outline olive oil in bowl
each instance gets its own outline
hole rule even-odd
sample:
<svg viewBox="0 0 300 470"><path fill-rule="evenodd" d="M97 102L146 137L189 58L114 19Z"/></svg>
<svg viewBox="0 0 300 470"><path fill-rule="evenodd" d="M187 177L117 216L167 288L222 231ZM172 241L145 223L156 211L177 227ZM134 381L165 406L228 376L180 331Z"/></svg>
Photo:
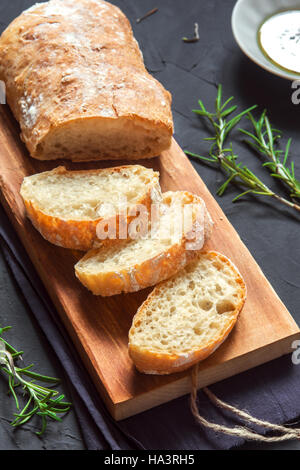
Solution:
<svg viewBox="0 0 300 470"><path fill-rule="evenodd" d="M298 10L288 10L278 12L267 18L261 25L258 31L258 42L261 49L264 54L272 63L278 67L291 72L298 73L300 78L300 9Z"/></svg>

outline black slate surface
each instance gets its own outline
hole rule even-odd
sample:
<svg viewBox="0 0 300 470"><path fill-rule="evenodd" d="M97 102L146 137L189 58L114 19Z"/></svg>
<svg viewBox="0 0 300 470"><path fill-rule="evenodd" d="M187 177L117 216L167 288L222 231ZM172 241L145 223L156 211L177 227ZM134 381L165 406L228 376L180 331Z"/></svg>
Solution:
<svg viewBox="0 0 300 470"><path fill-rule="evenodd" d="M213 105L217 84L222 82L225 96L235 95L236 103L242 108L258 103L261 111L265 106L274 125L293 138L291 149L291 157L295 162L300 179L299 143L299 106L292 104L291 99L292 90L289 82L269 74L248 60L238 48L233 39L230 23L232 9L235 2L230 0L208 0L200 2L196 0L160 0L120 0L111 2L121 7L132 23L134 31L143 51L147 68L173 93L173 109L175 125L175 136L181 148L204 154L208 148L201 138L207 134L200 121L191 111L201 97L210 109ZM268 199L245 198L235 205L231 201L237 191L231 187L223 198L218 198L219 203L279 295L298 323L300 323L299 294L300 281L299 270L300 259L299 226L300 218L298 214ZM0 325L12 324L15 328L8 336L16 346L25 350L26 363L34 362L37 369L47 374L63 377L63 373L53 353L30 312L2 256L0 260ZM61 424L51 423L46 436L40 439L31 432L36 423L26 425L22 430L14 431L9 424L14 408L13 400L5 395L7 388L5 381L0 378L0 449L85 449L74 412L70 413ZM280 194L285 195L285 191L262 170L259 159L243 145L240 135L236 133L233 140L242 160ZM0 26L2 30L23 10L33 4L33 0L0 0ZM213 194L222 180L220 173L194 160L193 164ZM199 23L200 42L193 44L184 44L180 37L192 35L195 21ZM154 7L160 7L158 12L139 24L135 24L135 19ZM268 446L268 448L300 448L299 443L287 443ZM72 393L64 379L61 388L70 397ZM1 211L0 222L4 223L6 216ZM247 448L259 448L258 444L250 444Z"/></svg>

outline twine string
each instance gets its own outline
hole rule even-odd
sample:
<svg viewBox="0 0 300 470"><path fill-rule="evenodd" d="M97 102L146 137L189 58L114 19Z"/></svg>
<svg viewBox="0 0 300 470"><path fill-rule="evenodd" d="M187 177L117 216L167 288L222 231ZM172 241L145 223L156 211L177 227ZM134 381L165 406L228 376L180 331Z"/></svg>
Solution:
<svg viewBox="0 0 300 470"><path fill-rule="evenodd" d="M251 415L244 410L241 410L225 402L220 399L210 390L206 387L202 389L204 392L215 405L219 407L229 411L235 414L241 418L254 424L271 430L285 433L289 433L293 435L296 433L299 438L300 434L300 429L292 429L282 425L278 425L267 421L256 418Z"/></svg>
<svg viewBox="0 0 300 470"><path fill-rule="evenodd" d="M203 390L213 404L222 409L227 410L244 420L247 424L252 423L263 427L270 430L282 433L282 436L264 436L244 426L238 426L230 427L209 421L200 415L197 403L197 397L198 367L197 365L193 368L192 375L191 410L193 415L197 422L203 426L217 432L242 438L246 440L251 440L263 442L276 442L299 439L300 435L300 429L291 429L284 426L271 423L254 417L245 411L237 408L221 400L206 387Z"/></svg>

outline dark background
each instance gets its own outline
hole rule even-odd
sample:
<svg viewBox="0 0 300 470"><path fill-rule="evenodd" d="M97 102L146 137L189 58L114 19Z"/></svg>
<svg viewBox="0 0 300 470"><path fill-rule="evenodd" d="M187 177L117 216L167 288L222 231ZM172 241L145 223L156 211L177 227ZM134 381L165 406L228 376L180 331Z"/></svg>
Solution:
<svg viewBox="0 0 300 470"><path fill-rule="evenodd" d="M297 174L300 179L299 143L299 106L291 104L292 87L290 82L271 75L260 68L243 55L234 41L231 30L231 13L235 2L231 0L113 0L114 4L120 6L133 25L135 35L141 46L147 68L173 94L173 112L175 124L175 137L183 149L203 154L207 153L207 145L201 138L208 135L201 122L191 111L200 97L209 109L213 108L217 84L222 82L225 98L233 95L241 110L253 104L258 104L261 112L266 106L271 122L284 132L285 137L292 137L291 158L295 161ZM246 197L233 205L231 201L238 189L231 187L223 197L217 200L279 295L298 323L300 323L299 298L300 279L299 272L300 257L299 228L300 216L293 211L267 198ZM26 304L0 252L0 326L13 325L13 332L7 335L16 347L26 350L24 358L27 363L34 362L38 371L63 378L63 373L52 352ZM7 388L6 380L0 380L0 449L85 449L73 411L60 424L51 423L44 438L39 438L31 431L36 430L36 423L26 425L16 432L9 425L14 410L14 401L5 395ZM286 196L284 189L270 178L265 170L261 170L261 161L243 144L241 136L237 131L232 139L241 159L279 193ZM0 29L4 29L12 19L36 2L29 0L0 0ZM195 167L213 194L222 181L222 175L217 171L193 160ZM199 23L200 41L194 44L186 44L180 39L184 36L192 36L195 21ZM134 21L155 6L159 11L139 24ZM294 442L269 446L268 448L300 448L300 444ZM70 396L67 384L63 379L61 389ZM250 444L242 448L267 448L257 444ZM6 217L2 210L0 217L1 224Z"/></svg>

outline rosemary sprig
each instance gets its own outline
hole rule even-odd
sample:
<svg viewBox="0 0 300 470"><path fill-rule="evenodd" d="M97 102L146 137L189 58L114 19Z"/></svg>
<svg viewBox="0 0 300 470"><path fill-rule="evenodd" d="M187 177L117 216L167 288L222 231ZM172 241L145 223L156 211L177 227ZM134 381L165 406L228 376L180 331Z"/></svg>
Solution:
<svg viewBox="0 0 300 470"><path fill-rule="evenodd" d="M290 169L287 165L288 156L291 143L291 139L288 139L285 150L284 151L276 148L276 144L282 135L281 131L273 128L266 114L266 109L257 121L250 112L248 117L253 126L254 134L243 129L239 130L252 139L245 142L260 153L268 157L269 161L265 162L263 166L268 168L271 172L271 176L280 180L287 186L290 191L290 198L300 198L300 182L295 175L295 171L294 162L291 162Z"/></svg>
<svg viewBox="0 0 300 470"><path fill-rule="evenodd" d="M199 36L199 27L198 23L194 23L194 36L190 38L186 37L183 37L182 40L183 42L188 43L193 43L199 41L200 37Z"/></svg>
<svg viewBox="0 0 300 470"><path fill-rule="evenodd" d="M247 115L258 106L255 105L228 119L236 110L238 106L230 104L234 97L229 98L222 104L222 86L219 84L215 105L215 112L211 112L207 111L202 101L199 100L200 109L193 110L193 112L208 120L212 127L215 136L203 139L212 142L209 152L209 156L203 156L187 151L187 155L200 159L203 161L219 165L224 170L228 177L218 190L217 195L222 196L230 183L235 182L242 186L245 190L234 198L233 203L241 197L249 193L258 195L269 196L274 198L283 204L300 211L300 206L282 197L274 192L245 165L238 161L238 156L233 152L232 144L226 147L225 142L229 134L237 125L243 116Z"/></svg>
<svg viewBox="0 0 300 470"><path fill-rule="evenodd" d="M58 391L48 388L37 383L37 382L46 382L55 385L59 383L59 379L46 376L32 371L33 364L26 367L17 367L15 361L22 358L23 351L18 351L12 346L2 337L3 333L12 327L0 328L0 371L4 372L8 377L9 390L15 401L18 413L14 413L15 419L11 422L12 426L17 427L26 423L36 415L41 417L42 424L41 429L37 434L42 435L46 430L48 419L62 421L59 415L68 412L72 404L64 401L64 395L60 395ZM23 396L26 396L27 401L24 407L20 410L19 400L16 391L17 387L23 388Z"/></svg>
<svg viewBox="0 0 300 470"><path fill-rule="evenodd" d="M158 8L153 8L141 17L136 19L136 23L139 23L144 20L158 11Z"/></svg>

